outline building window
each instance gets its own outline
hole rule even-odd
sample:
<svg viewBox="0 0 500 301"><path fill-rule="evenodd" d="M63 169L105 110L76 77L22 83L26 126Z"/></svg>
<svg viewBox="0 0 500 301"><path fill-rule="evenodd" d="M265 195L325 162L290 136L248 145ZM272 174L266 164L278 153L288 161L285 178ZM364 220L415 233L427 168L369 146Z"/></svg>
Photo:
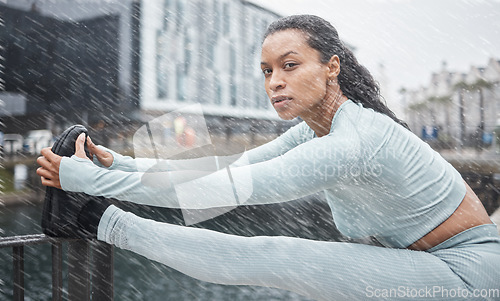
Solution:
<svg viewBox="0 0 500 301"><path fill-rule="evenodd" d="M214 103L218 105L222 104L221 103L222 95L222 89L219 77L216 74L215 79L215 86L216 90Z"/></svg>
<svg viewBox="0 0 500 301"><path fill-rule="evenodd" d="M172 20L174 15L172 10L173 6L172 4L173 0L164 0L164 10L163 29L165 32L168 28L168 23Z"/></svg>
<svg viewBox="0 0 500 301"><path fill-rule="evenodd" d="M215 41L211 41L209 45L207 47L207 54L206 58L204 58L206 61L206 65L209 69L213 69L214 68L215 52Z"/></svg>
<svg viewBox="0 0 500 301"><path fill-rule="evenodd" d="M182 31L183 22L184 14L184 6L183 1L176 0L176 8L177 8L175 13L176 15L176 31L179 35Z"/></svg>
<svg viewBox="0 0 500 301"><path fill-rule="evenodd" d="M237 88L235 82L234 84L234 79L231 80L230 88L231 106L236 106L237 104Z"/></svg>
<svg viewBox="0 0 500 301"><path fill-rule="evenodd" d="M177 83L176 91L177 93L177 100L180 101L184 101L185 99L185 74L182 69L183 69L180 65L177 69L176 75Z"/></svg>
<svg viewBox="0 0 500 301"><path fill-rule="evenodd" d="M158 73L157 88L158 94L157 96L159 99L163 99L168 98L168 87L167 89L168 79L166 73L160 73L159 75Z"/></svg>
<svg viewBox="0 0 500 301"><path fill-rule="evenodd" d="M223 33L226 37L229 34L230 30L230 19L231 17L229 11L229 3L225 2L224 4L223 2Z"/></svg>
<svg viewBox="0 0 500 301"><path fill-rule="evenodd" d="M190 31L186 28L184 32L184 71L186 75L189 73L189 69L191 65L192 59L192 41Z"/></svg>
<svg viewBox="0 0 500 301"><path fill-rule="evenodd" d="M220 21L220 17L219 2L216 0L214 0L213 3L213 21L214 19L213 26L213 30L216 34L221 30L220 27L221 22Z"/></svg>

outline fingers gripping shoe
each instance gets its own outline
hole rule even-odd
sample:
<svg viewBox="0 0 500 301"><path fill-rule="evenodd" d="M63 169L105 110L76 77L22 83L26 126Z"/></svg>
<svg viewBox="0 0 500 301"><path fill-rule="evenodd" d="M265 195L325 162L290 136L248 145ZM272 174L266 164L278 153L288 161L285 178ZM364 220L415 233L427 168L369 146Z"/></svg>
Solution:
<svg viewBox="0 0 500 301"><path fill-rule="evenodd" d="M95 197L82 193L67 192L53 187L47 187L45 195L41 224L43 232L47 235L51 236L71 238L90 238L95 236L79 227L78 221L78 217L83 207ZM56 141L52 147L52 151L57 155L69 157L75 154L75 141L82 132L88 137L88 131L83 125L73 125L64 131ZM89 155L87 148L84 149L88 157Z"/></svg>

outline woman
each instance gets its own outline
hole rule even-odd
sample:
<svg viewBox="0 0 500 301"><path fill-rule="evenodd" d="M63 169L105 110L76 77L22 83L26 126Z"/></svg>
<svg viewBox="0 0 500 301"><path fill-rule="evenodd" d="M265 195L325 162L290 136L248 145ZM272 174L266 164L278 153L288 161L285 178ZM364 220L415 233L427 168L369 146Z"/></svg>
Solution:
<svg viewBox="0 0 500 301"><path fill-rule="evenodd" d="M247 152L248 164L238 163L231 167L235 190L241 195L248 191L245 204L262 204L288 201L323 190L339 230L349 237L374 236L383 247L348 243L316 241L285 237L242 237L146 220L121 210L105 201L91 201L79 214L80 225L99 239L163 263L195 278L221 284L269 286L288 290L319 300L343 299L356 300L374 297L455 299L461 296L466 299L485 298L485 293L498 294L500 274L500 238L479 200L454 168L407 129L380 100L379 91L369 72L358 63L351 52L343 45L332 25L317 16L302 15L283 18L271 24L262 43L262 71L265 77L265 89L279 116L284 119L300 117L303 121L272 142ZM181 174L175 161L167 161L169 179L163 187L142 184L143 171L154 165L154 161L125 157L87 141L90 151L100 163L94 165L83 152L85 136L77 138L75 156L61 158L46 148L38 160L41 167L38 171L44 185L87 194L165 207L183 207L172 185ZM190 192L189 208L204 208L233 205L219 185L227 173L220 171L184 183Z"/></svg>

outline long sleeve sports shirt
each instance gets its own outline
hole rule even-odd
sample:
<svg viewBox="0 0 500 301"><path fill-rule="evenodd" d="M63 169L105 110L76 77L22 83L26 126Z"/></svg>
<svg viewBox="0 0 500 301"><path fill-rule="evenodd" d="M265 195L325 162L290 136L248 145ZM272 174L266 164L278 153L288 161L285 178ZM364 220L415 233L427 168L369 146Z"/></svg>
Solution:
<svg viewBox="0 0 500 301"><path fill-rule="evenodd" d="M388 117L349 100L342 104L332 120L330 134L319 138L305 122L298 124L273 141L244 153L234 161L214 170L195 170L196 161L204 159L158 161L154 159L138 159L122 156L110 150L114 157L113 165L108 169L76 156L62 158L60 169L61 186L64 190L78 192L149 205L177 208L195 209L284 202L323 191L331 208L336 225L344 235L355 238L372 236L387 247L404 248L416 241L448 218L457 208L465 195L465 185L459 173L426 143Z"/></svg>

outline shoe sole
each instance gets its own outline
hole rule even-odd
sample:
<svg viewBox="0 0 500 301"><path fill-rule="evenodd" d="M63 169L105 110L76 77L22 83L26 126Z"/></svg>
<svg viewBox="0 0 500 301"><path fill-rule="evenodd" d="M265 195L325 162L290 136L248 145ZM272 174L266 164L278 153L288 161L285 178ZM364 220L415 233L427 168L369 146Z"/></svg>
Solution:
<svg viewBox="0 0 500 301"><path fill-rule="evenodd" d="M85 194L81 193L66 192L60 189L52 187L47 187L45 194L41 225L43 233L50 236L72 238L81 237L83 233L79 229L77 223L78 213L85 203L85 201L89 196ZM56 155L69 157L75 154L75 141L81 133L85 133L88 137L88 131L83 125L74 125L64 131L51 148ZM88 157L88 150L85 148Z"/></svg>

